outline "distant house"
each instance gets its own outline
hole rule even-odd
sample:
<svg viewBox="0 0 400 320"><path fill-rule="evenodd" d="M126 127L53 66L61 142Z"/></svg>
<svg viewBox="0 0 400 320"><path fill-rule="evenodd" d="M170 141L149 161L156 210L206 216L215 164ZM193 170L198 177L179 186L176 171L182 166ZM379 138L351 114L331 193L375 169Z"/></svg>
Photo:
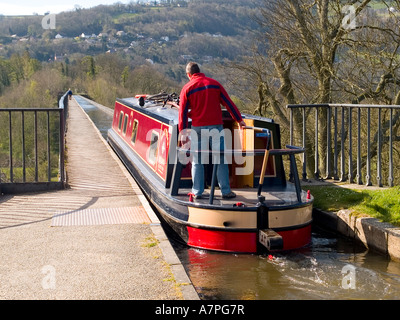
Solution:
<svg viewBox="0 0 400 320"><path fill-rule="evenodd" d="M55 39L61 39L64 37L58 33L55 37Z"/></svg>
<svg viewBox="0 0 400 320"><path fill-rule="evenodd" d="M65 60L66 56L67 55L59 55L55 54L54 58L54 62L55 61L61 62Z"/></svg>
<svg viewBox="0 0 400 320"><path fill-rule="evenodd" d="M180 55L180 58L185 61L192 60L193 60L193 56L191 55Z"/></svg>
<svg viewBox="0 0 400 320"><path fill-rule="evenodd" d="M115 34L120 37L125 35L127 34L123 31L119 31Z"/></svg>

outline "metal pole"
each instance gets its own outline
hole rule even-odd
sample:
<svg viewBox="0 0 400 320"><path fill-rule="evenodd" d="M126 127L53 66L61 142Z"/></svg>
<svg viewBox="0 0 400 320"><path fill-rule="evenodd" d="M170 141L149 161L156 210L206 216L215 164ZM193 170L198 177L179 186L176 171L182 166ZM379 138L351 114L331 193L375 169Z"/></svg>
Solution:
<svg viewBox="0 0 400 320"><path fill-rule="evenodd" d="M358 108L357 113L357 174L356 179L357 183L361 185L362 184L361 165L361 108Z"/></svg>
<svg viewBox="0 0 400 320"><path fill-rule="evenodd" d="M13 112L9 111L9 158L10 176L10 182L13 183L13 151L12 144L13 146L12 139L12 113Z"/></svg>
<svg viewBox="0 0 400 320"><path fill-rule="evenodd" d="M333 160L333 179L337 180L339 179L338 172L338 157L337 138L337 132L338 134L337 127L337 109L339 108L335 108L335 116L333 134L334 143Z"/></svg>
<svg viewBox="0 0 400 320"><path fill-rule="evenodd" d="M382 143L381 124L381 110L379 107L378 112L378 137L377 156L377 183L379 187L382 187L381 170L381 159Z"/></svg>
<svg viewBox="0 0 400 320"><path fill-rule="evenodd" d="M335 180L338 180L338 156L337 139L338 129L337 125L338 114L337 109L339 109L335 107L334 110L335 110L334 115L334 159L333 176Z"/></svg>
<svg viewBox="0 0 400 320"><path fill-rule="evenodd" d="M320 108L316 107L315 120L315 161L314 176L317 181L319 178L319 150L318 135L319 135L318 130L319 126L318 123L319 113L319 109Z"/></svg>
<svg viewBox="0 0 400 320"><path fill-rule="evenodd" d="M65 128L65 124L64 120L65 116L64 112L65 113L64 109L60 109L59 116L59 127L60 125L59 134L59 156L60 154L59 161L60 182L64 183L65 179L65 168L64 164L65 150L64 142Z"/></svg>
<svg viewBox="0 0 400 320"><path fill-rule="evenodd" d="M34 111L34 143L35 161L35 182L38 182L38 146L37 133L38 135L37 128L37 111Z"/></svg>
<svg viewBox="0 0 400 320"><path fill-rule="evenodd" d="M21 121L22 139L22 154L23 172L23 182L26 182L26 164L25 147L25 140L24 119L24 111L22 111L21 114Z"/></svg>
<svg viewBox="0 0 400 320"><path fill-rule="evenodd" d="M331 178L331 109L329 106L327 109L327 142L326 161L326 178L329 179Z"/></svg>
<svg viewBox="0 0 400 320"><path fill-rule="evenodd" d="M342 182L346 181L345 176L345 161L344 148L345 136L344 132L345 128L345 111L344 107L342 107L341 118L341 176L340 181Z"/></svg>
<svg viewBox="0 0 400 320"><path fill-rule="evenodd" d="M348 113L349 111L349 123L348 127L349 133L349 159L348 163L349 169L348 175L349 183L353 183L353 177L352 160L353 162L352 153L352 108L349 108Z"/></svg>
<svg viewBox="0 0 400 320"><path fill-rule="evenodd" d="M371 168L370 159L371 161L370 154L370 118L371 110L369 107L367 110L367 149L366 176L366 184L367 186L371 186L372 185L371 178Z"/></svg>
<svg viewBox="0 0 400 320"><path fill-rule="evenodd" d="M393 129L393 110L394 109L390 108L390 114L389 131L390 129L389 136L389 174L388 183L389 187L393 187L393 135L392 137Z"/></svg>
<svg viewBox="0 0 400 320"><path fill-rule="evenodd" d="M290 108L290 145L293 145L293 110L294 109Z"/></svg>
<svg viewBox="0 0 400 320"><path fill-rule="evenodd" d="M50 120L49 111L47 111L47 153L48 169L47 167L48 175L48 182L52 181L51 180L51 174L50 151Z"/></svg>
<svg viewBox="0 0 400 320"><path fill-rule="evenodd" d="M264 155L262 166L262 168L259 181L258 191L257 196L259 196L261 195L262 187L264 182L264 178L266 170L269 154L269 152L266 148ZM292 170L290 171L294 172ZM292 169L294 168L290 168Z"/></svg>
<svg viewBox="0 0 400 320"><path fill-rule="evenodd" d="M306 149L306 137L305 112L305 107L303 108L302 119L302 144L304 149ZM307 177L306 162L306 152L304 152L303 155L303 171L302 175L303 181L307 181Z"/></svg>

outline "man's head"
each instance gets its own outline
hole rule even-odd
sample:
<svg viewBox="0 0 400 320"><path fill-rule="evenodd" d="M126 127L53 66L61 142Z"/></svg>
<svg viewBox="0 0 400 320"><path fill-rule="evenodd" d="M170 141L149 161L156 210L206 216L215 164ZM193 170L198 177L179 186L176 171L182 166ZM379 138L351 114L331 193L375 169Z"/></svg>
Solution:
<svg viewBox="0 0 400 320"><path fill-rule="evenodd" d="M189 78L190 79L192 75L194 75L196 73L200 73L200 69L197 63L193 62L189 62L186 67L186 72Z"/></svg>

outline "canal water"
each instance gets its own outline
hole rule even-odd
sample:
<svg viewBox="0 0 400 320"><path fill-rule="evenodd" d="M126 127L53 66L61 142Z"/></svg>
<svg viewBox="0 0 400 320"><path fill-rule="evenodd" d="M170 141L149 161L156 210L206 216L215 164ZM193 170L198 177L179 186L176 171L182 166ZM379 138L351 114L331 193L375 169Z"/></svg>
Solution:
<svg viewBox="0 0 400 320"><path fill-rule="evenodd" d="M313 226L312 242L308 247L298 250L289 252L259 255L253 254L235 254L221 253L189 248L181 243L170 233L170 240L175 250L201 299L214 300L270 300L320 300L333 299L337 300L360 299L379 299L396 300L400 299L400 263L391 260L385 256L371 251L359 244L342 236L322 230L317 226ZM88 114L105 138L111 125L112 115L106 113L83 98L74 96L77 101Z"/></svg>

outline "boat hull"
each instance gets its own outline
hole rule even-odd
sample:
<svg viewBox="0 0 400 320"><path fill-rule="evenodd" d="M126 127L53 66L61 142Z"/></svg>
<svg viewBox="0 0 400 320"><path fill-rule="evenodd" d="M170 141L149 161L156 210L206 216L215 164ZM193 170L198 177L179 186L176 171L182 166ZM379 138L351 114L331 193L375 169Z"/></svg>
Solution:
<svg viewBox="0 0 400 320"><path fill-rule="evenodd" d="M249 207L242 208L235 206L222 207L205 205L200 205L194 202L182 201L171 196L168 191L154 174L148 168L145 163L113 129L109 129L108 142L128 169L152 204L156 207L161 219L166 222L185 244L193 247L224 252L247 253L255 253L264 251L291 250L303 247L309 244L311 240L312 206L312 201L280 207L270 207L262 203ZM268 247L260 244L260 234L261 230L273 230L282 240L279 245Z"/></svg>

